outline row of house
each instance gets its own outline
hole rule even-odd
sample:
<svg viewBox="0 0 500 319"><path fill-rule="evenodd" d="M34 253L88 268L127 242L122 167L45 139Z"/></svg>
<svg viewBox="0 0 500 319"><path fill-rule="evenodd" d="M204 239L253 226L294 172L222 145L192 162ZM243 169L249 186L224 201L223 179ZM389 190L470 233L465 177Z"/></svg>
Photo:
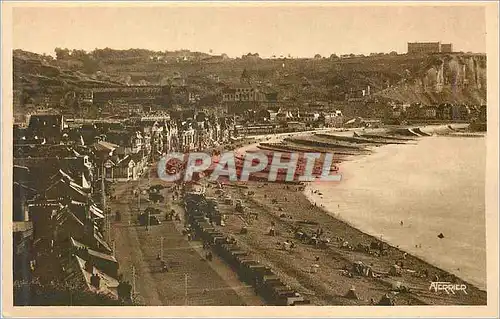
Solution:
<svg viewBox="0 0 500 319"><path fill-rule="evenodd" d="M451 104L445 103L438 105L423 105L416 103L414 104L410 104L390 105L391 109L389 113L389 117L395 119L406 119L415 120L419 119L432 120L467 121L469 121L474 118L485 123L486 119L486 105L476 106L460 104Z"/></svg>
<svg viewBox="0 0 500 319"><path fill-rule="evenodd" d="M194 116L179 121L153 114L123 121L66 121L62 115L50 114L32 115L26 127L13 127L14 180L13 217L14 225L13 240L14 256L14 279L20 282L36 281L48 285L79 287L78 290L107 296L109 300L130 302L130 285L118 275L119 264L113 255L109 239L109 212L105 205L109 192L111 181L124 181L136 180L144 174L151 162L168 152L198 149L202 149L229 141L233 123L225 119L208 116L202 112L197 112ZM23 298L21 293L22 300L15 300L19 304L33 304L29 294Z"/></svg>
<svg viewBox="0 0 500 319"><path fill-rule="evenodd" d="M334 111L321 111L317 112L313 111L308 111L290 110L279 108L270 108L257 112L256 119L263 122L276 122L280 123L295 122L300 122L309 125L315 123L320 123L324 126L331 127L341 127L344 119L342 111L338 110Z"/></svg>
<svg viewBox="0 0 500 319"><path fill-rule="evenodd" d="M305 130L312 127L343 127L344 117L341 110L331 111L303 111L278 108L269 108L257 111L248 110L240 120L241 124L236 126L235 130L238 135L253 135L290 132Z"/></svg>
<svg viewBox="0 0 500 319"><path fill-rule="evenodd" d="M21 145L30 149L22 154L17 153L14 159L13 202L13 215L14 281L26 283L36 282L59 292L58 298L62 298L66 289L73 294L84 292L94 293L116 301L121 300L131 302L131 295L123 292L124 283L118 275L119 265L113 254L109 241L109 231L106 227L106 214L99 202L97 182L94 172L95 165L92 160L98 150L93 147L84 149L63 144L43 144L39 145ZM22 295L13 301L18 305L36 304L41 302L31 294ZM57 303L62 300L53 300Z"/></svg>

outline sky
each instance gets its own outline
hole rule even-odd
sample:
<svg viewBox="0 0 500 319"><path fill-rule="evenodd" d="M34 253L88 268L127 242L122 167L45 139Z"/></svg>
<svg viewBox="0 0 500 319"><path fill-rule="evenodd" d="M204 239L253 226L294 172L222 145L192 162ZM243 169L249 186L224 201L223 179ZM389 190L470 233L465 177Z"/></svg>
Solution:
<svg viewBox="0 0 500 319"><path fill-rule="evenodd" d="M295 57L311 57L317 54L328 56L333 53L340 54L354 53L359 54L396 51L400 53L406 52L407 42L439 41L453 44L455 51L486 52L485 13L483 7L455 6L369 6L365 3L357 6L324 6L282 4L278 6L230 6L222 4L218 6L182 6L116 7L92 7L88 5L77 7L13 7L13 48L54 55L54 48L58 47L91 51L96 48L108 48L118 49L141 48L160 51L185 49L216 54L225 53L232 57L258 52L261 57L288 55Z"/></svg>

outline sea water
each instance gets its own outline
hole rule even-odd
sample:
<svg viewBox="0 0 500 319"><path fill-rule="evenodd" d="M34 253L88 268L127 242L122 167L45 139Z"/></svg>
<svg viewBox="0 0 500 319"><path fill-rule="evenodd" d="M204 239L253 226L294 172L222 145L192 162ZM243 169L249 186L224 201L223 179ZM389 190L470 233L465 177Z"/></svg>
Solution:
<svg viewBox="0 0 500 319"><path fill-rule="evenodd" d="M318 204L323 204L331 214L362 230L450 272L482 289L486 289L485 189L486 138L472 138L433 136L421 138L414 143L402 145L387 145L375 149L374 154L357 158L340 164L340 169L344 179L340 182L316 182L309 186L305 194ZM311 194L310 188L319 190L323 195ZM445 238L437 238L441 232Z"/></svg>

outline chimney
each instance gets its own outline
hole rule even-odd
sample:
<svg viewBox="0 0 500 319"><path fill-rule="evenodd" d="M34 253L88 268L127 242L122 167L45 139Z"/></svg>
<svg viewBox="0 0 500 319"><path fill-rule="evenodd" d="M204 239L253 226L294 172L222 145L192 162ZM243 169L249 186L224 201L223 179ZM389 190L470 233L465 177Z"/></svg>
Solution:
<svg viewBox="0 0 500 319"><path fill-rule="evenodd" d="M93 273L93 269L94 267L93 262L90 256L89 258L85 263L85 270L88 272Z"/></svg>
<svg viewBox="0 0 500 319"><path fill-rule="evenodd" d="M100 279L99 275L95 274L93 274L90 279L91 283L92 286L98 289L100 288Z"/></svg>

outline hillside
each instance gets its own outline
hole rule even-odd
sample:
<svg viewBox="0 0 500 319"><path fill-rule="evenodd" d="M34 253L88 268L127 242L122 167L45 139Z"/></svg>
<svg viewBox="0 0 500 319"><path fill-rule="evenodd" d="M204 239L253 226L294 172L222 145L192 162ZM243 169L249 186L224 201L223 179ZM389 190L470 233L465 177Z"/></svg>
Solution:
<svg viewBox="0 0 500 319"><path fill-rule="evenodd" d="M244 73L243 81L264 89L278 92L280 100L297 107L308 101L345 101L347 97L370 86L371 98L386 99L409 103L419 102L424 104L445 103L443 102L475 104L486 103L486 55L458 53L434 55L409 55L379 54L366 57L362 56L303 59L260 59L257 54L250 54L234 59L197 52L182 51L168 52L157 52L136 49L124 50L103 49L90 52L58 49L56 59L20 50L14 51L14 106L21 107L31 99L38 104L43 97L59 101L62 106L67 102L61 101L68 93L81 88L115 85L165 85L184 86L201 97L203 103L216 104L222 89L241 82Z"/></svg>
<svg viewBox="0 0 500 319"><path fill-rule="evenodd" d="M118 82L114 82L81 72L77 70L72 70L59 66L57 62L48 56L44 56L29 52L19 50L15 50L13 57L13 90L14 99L13 104L15 113L22 112L25 105L49 103L55 106L68 107L71 101L64 101L69 93L82 88L88 88L100 86L122 85Z"/></svg>

